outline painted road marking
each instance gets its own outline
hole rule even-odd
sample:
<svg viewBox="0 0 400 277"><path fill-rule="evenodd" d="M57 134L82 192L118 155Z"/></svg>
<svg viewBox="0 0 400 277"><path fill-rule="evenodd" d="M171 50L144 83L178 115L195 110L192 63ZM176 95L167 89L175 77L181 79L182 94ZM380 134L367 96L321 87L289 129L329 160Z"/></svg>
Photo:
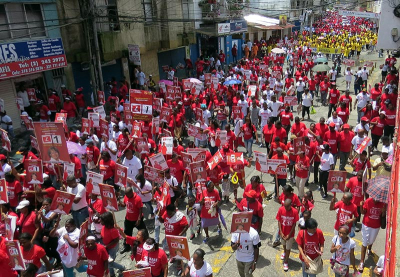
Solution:
<svg viewBox="0 0 400 277"><path fill-rule="evenodd" d="M280 252L279 250L275 257L275 268L281 272L282 276L293 277L302 276L302 269L298 270L291 270L290 267L288 272L284 272L283 267L283 263L280 257L283 251L283 247L279 247ZM333 233L323 232L325 239L325 244L324 251L325 253L330 252L330 248L332 244L331 241L333 240L327 240L327 237L331 238L335 237ZM330 266L330 259L323 260L324 268L328 267L328 277L334 277L335 275ZM370 269L365 266L363 273L358 273L360 277L370 277ZM293 250L290 254L290 259L300 261L299 252L293 252ZM363 241L353 238L357 245L356 249L361 250L362 242ZM374 255L373 258L375 265L379 258L377 255ZM355 251L355 258L360 257L361 252ZM368 259L368 256L365 257ZM355 265L358 267L358 264ZM352 270L349 271L352 272Z"/></svg>
<svg viewBox="0 0 400 277"><path fill-rule="evenodd" d="M225 246L221 248L220 248L216 256L212 261L208 261L210 264L213 270L214 275L215 274L218 274L219 272L231 256L233 253L231 246ZM228 241L230 242L230 237Z"/></svg>

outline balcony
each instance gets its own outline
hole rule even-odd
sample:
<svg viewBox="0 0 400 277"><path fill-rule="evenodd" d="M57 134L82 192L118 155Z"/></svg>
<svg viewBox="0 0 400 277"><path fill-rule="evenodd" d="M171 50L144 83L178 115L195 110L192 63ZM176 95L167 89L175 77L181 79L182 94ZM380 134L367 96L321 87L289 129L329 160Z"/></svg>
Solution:
<svg viewBox="0 0 400 277"><path fill-rule="evenodd" d="M203 20L224 21L228 19L242 18L249 10L249 0L201 0L198 4L201 9L202 18Z"/></svg>

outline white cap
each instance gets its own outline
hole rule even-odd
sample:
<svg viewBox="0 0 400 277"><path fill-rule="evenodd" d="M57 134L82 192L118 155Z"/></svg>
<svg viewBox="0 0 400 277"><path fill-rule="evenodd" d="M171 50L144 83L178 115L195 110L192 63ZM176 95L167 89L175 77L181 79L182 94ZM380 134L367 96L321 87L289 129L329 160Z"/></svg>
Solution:
<svg viewBox="0 0 400 277"><path fill-rule="evenodd" d="M65 88L66 86L67 85L63 84L62 83L61 88Z"/></svg>
<svg viewBox="0 0 400 277"><path fill-rule="evenodd" d="M300 81L304 79L302 78L301 76L299 79Z"/></svg>
<svg viewBox="0 0 400 277"><path fill-rule="evenodd" d="M383 148L382 151L382 153L389 153L389 149L387 148Z"/></svg>
<svg viewBox="0 0 400 277"><path fill-rule="evenodd" d="M96 238L93 236L89 236L85 239L87 240L85 241L92 240L96 241Z"/></svg>
<svg viewBox="0 0 400 277"><path fill-rule="evenodd" d="M382 111L381 109L380 114L382 114L386 115L386 113L383 109Z"/></svg>
<svg viewBox="0 0 400 277"><path fill-rule="evenodd" d="M267 97L268 94L266 90L265 92L264 90L263 95L266 95Z"/></svg>
<svg viewBox="0 0 400 277"><path fill-rule="evenodd" d="M27 207L31 204L30 203L28 200L22 200L18 205L16 208L18 210L23 209L21 208Z"/></svg>
<svg viewBox="0 0 400 277"><path fill-rule="evenodd" d="M45 173L43 173L43 179L45 179L49 177L49 175Z"/></svg>
<svg viewBox="0 0 400 277"><path fill-rule="evenodd" d="M143 249L147 251L151 250L152 248L153 250L154 244L150 245L146 243L143 244Z"/></svg>

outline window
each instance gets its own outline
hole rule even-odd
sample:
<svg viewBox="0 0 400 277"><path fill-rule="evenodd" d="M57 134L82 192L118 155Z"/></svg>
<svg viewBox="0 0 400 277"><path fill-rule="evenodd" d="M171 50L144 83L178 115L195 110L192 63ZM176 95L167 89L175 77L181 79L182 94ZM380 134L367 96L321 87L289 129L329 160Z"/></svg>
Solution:
<svg viewBox="0 0 400 277"><path fill-rule="evenodd" d="M23 38L44 37L46 36L46 32L44 24L41 5L39 4L28 4L8 3L0 5L0 40L11 39Z"/></svg>
<svg viewBox="0 0 400 277"><path fill-rule="evenodd" d="M110 0L108 1L107 10L108 19L110 26L110 31L120 31L120 26L119 21L118 10L116 0Z"/></svg>
<svg viewBox="0 0 400 277"><path fill-rule="evenodd" d="M153 13L152 0L142 0L142 2L144 13L144 21L147 22L152 22L153 20Z"/></svg>
<svg viewBox="0 0 400 277"><path fill-rule="evenodd" d="M182 0L182 9L183 19L187 19L186 20L190 18L189 13L190 15L190 10L189 6L190 8L189 0Z"/></svg>

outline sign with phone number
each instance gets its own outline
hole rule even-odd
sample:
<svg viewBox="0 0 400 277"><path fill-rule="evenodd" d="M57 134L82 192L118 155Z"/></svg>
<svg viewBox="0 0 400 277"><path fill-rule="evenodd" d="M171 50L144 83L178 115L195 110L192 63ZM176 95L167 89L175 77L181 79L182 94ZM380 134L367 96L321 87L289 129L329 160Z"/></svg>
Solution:
<svg viewBox="0 0 400 277"><path fill-rule="evenodd" d="M0 44L0 80L34 73L44 71L65 67L67 66L67 62L61 38L50 38L48 39Z"/></svg>

